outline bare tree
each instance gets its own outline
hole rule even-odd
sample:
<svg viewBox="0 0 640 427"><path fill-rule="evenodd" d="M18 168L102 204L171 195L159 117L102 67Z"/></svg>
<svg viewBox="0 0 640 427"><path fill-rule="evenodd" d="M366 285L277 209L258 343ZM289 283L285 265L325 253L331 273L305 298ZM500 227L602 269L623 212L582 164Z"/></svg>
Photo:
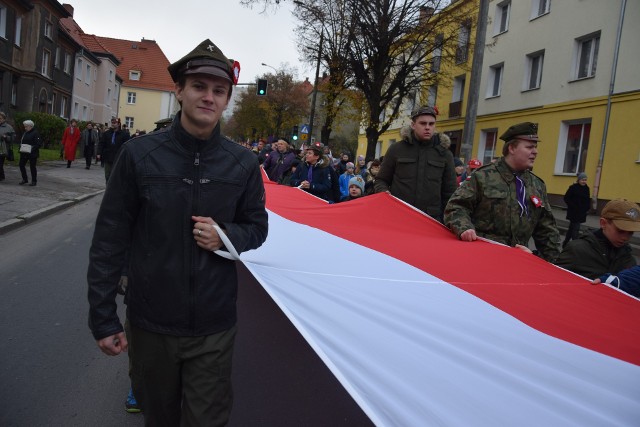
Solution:
<svg viewBox="0 0 640 427"><path fill-rule="evenodd" d="M447 83L451 79L439 69L442 63L465 64L468 51L461 51L459 43L465 33L469 36L472 24L465 12L469 13L469 8L458 7L463 3L474 5L474 0L365 0L299 0L294 12L302 24L298 32L305 59L311 63L320 55L324 69L328 72L330 84L325 86L326 94L324 132L330 133L332 122L339 113L344 101L341 95L346 88L359 89L364 99L361 121L367 137L366 158L374 157L378 138L394 124L404 106L426 101L429 87ZM242 0L245 5L262 5L265 11L270 7L277 7L280 2L275 0ZM451 11L441 13L451 3Z"/></svg>
<svg viewBox="0 0 640 427"><path fill-rule="evenodd" d="M439 14L450 2L441 0L347 0L349 7L347 12L353 24L345 60L353 76L353 85L361 91L366 100L363 122L367 139L366 158L373 158L379 136L387 130L398 117L403 105L426 101L426 90L429 86L437 85L443 76L435 67L446 61L455 62L459 37L458 31L444 31L445 28L455 28L466 22L467 18L460 13Z"/></svg>
<svg viewBox="0 0 640 427"><path fill-rule="evenodd" d="M322 108L324 121L321 125L321 140L324 144L328 144L336 119L345 107L354 107L349 89L351 85L350 79L351 75L345 62L348 34L351 23L345 13L346 4L342 1L330 0L308 0L304 2L295 0L294 16L302 23L297 27L298 38L302 56L309 62L318 61L318 71L322 67L324 78L320 81L315 82L323 96Z"/></svg>

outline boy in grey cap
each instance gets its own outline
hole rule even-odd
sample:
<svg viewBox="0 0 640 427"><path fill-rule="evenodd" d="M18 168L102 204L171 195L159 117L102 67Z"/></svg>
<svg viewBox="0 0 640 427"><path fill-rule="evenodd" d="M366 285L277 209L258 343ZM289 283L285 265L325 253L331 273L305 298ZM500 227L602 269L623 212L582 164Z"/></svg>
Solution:
<svg viewBox="0 0 640 427"><path fill-rule="evenodd" d="M135 144L125 144L111 174L96 222L88 273L90 313L88 323L100 349L108 355L117 355L131 347L133 391L143 411L146 425L194 425L223 426L228 422L232 404L231 363L236 330L236 308L237 282L235 262L213 253L223 247L223 236L228 239L225 248L239 253L259 247L266 239L268 226L262 177L256 157L249 151L221 135L219 120L228 103L239 72L239 63L228 59L210 40L205 40L191 52L168 68L176 86L176 95L182 108L169 127L138 137ZM131 334L129 343L116 312L116 289L125 259L128 263L127 314Z"/></svg>

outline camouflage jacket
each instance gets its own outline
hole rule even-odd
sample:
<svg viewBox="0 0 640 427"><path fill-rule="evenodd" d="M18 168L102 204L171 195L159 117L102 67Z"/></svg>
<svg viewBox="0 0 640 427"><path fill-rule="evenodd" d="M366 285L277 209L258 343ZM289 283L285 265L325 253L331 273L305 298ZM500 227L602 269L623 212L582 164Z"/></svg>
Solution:
<svg viewBox="0 0 640 427"><path fill-rule="evenodd" d="M559 234L547 195L544 182L530 171L526 171L519 176L525 183L526 194L525 198L529 214L521 214L521 209L516 199L516 182L514 174L503 158L494 163L481 167L472 174L470 180L464 182L451 197L445 209L444 224L458 236L468 229L475 229L477 235L489 239L511 246L518 244L526 246L532 236L541 257L552 263L559 254Z"/></svg>
<svg viewBox="0 0 640 427"><path fill-rule="evenodd" d="M441 222L445 204L456 188L456 178L452 151L449 150L450 138L444 134L436 133L430 141L420 142L415 139L412 133L409 137L389 147L385 155L375 181L374 187L376 193L388 191L393 195L435 218Z"/></svg>

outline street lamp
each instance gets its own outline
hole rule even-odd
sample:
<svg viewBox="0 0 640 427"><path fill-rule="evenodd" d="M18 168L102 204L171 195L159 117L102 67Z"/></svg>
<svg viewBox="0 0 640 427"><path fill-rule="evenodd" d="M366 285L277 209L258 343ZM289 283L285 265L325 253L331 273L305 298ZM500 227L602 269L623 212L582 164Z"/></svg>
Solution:
<svg viewBox="0 0 640 427"><path fill-rule="evenodd" d="M261 63L262 66L268 67L273 69L276 73L277 75L278 71L276 68L265 63Z"/></svg>

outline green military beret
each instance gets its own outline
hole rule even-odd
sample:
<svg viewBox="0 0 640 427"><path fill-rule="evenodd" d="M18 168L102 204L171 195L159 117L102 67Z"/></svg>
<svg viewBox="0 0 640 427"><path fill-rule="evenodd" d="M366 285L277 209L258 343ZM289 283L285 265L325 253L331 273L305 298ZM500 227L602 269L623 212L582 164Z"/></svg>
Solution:
<svg viewBox="0 0 640 427"><path fill-rule="evenodd" d="M520 139L534 141L540 141L540 140L537 134L538 125L530 122L524 122L513 125L506 130L500 137L503 141L508 142L515 139Z"/></svg>
<svg viewBox="0 0 640 427"><path fill-rule="evenodd" d="M191 74L207 74L212 75L226 79L233 84L237 84L240 68L240 64L236 61L227 58L222 52L214 43L207 39L202 42L193 50L185 56L169 66L168 70L174 82L177 82L181 76Z"/></svg>

